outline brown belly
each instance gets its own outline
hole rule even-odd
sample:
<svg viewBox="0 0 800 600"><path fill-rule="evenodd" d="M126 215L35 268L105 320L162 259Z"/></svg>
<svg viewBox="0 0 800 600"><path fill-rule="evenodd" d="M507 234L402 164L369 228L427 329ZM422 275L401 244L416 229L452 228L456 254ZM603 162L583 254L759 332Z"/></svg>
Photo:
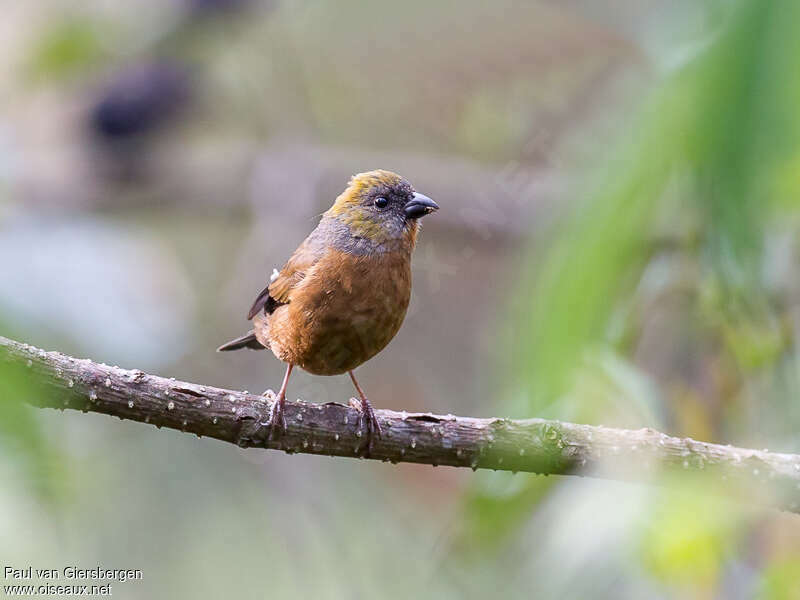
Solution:
<svg viewBox="0 0 800 600"><path fill-rule="evenodd" d="M299 366L312 374L325 375L341 374L355 368L382 350L396 334L404 319L410 298L411 286L410 261L408 256L358 257L330 250L330 255L320 261L292 293L289 304L280 307L262 321L260 337L268 337L270 348L279 359Z"/></svg>

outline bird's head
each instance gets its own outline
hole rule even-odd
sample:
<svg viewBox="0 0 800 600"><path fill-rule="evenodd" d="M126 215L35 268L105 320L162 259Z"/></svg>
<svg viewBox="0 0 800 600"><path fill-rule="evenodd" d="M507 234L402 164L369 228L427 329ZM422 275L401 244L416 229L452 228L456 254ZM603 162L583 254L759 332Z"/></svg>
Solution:
<svg viewBox="0 0 800 600"><path fill-rule="evenodd" d="M413 249L418 230L420 218L439 209L438 205L431 199L417 192L406 179L392 172L384 170L376 170L354 175L343 193L339 195L332 207L325 213L325 217L345 226L350 236L363 240L375 245L386 245L394 241L407 241Z"/></svg>

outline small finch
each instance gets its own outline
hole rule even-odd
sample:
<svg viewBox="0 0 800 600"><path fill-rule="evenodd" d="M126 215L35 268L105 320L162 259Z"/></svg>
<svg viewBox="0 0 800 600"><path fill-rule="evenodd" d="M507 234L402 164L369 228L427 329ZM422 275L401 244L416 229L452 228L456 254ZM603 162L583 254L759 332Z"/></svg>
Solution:
<svg viewBox="0 0 800 600"><path fill-rule="evenodd" d="M253 330L221 346L218 351L270 348L277 358L287 363L286 372L268 421L270 440L286 431L284 412L287 385L293 368L297 366L315 375L349 374L360 398L361 414L366 424L368 449L372 446L373 436L381 437L381 429L370 403L356 379L353 370L380 352L395 336L404 319L411 295L411 257L420 227L418 219L440 208L433 200L415 191L407 180L389 171L377 170L355 175L314 229L279 272L274 272L270 281L256 299L247 316L253 323Z"/></svg>

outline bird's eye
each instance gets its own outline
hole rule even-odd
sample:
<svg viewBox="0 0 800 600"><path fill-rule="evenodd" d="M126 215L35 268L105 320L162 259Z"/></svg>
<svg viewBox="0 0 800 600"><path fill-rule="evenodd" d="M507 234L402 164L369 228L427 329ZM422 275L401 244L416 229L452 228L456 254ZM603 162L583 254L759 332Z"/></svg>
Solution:
<svg viewBox="0 0 800 600"><path fill-rule="evenodd" d="M382 209L385 208L388 204L388 200L384 197L378 197L374 200L374 204L378 209Z"/></svg>

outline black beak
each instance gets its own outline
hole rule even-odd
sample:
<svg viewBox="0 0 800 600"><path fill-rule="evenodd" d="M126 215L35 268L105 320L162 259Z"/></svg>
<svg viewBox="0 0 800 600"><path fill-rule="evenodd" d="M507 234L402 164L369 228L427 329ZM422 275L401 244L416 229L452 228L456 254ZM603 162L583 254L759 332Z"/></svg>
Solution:
<svg viewBox="0 0 800 600"><path fill-rule="evenodd" d="M430 198L422 194L415 192L413 198L405 204L404 209L405 214L408 219L417 219L433 212L439 209L439 206Z"/></svg>

